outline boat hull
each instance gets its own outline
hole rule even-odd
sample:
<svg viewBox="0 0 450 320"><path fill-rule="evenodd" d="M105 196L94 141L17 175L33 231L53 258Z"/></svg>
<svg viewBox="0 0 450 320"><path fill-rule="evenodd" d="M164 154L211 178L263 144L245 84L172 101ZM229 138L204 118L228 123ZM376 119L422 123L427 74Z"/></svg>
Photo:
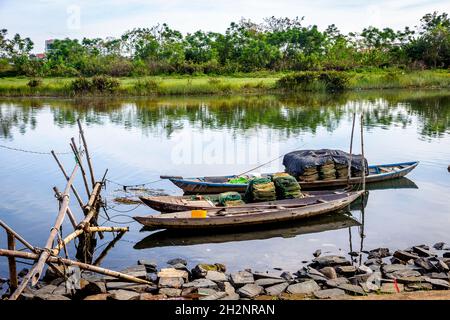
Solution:
<svg viewBox="0 0 450 320"><path fill-rule="evenodd" d="M135 220L147 227L165 229L191 229L214 228L225 228L258 225L298 220L306 219L345 208L362 195L363 191L345 193L335 200L319 202L319 203L307 205L299 207L274 209L273 210L263 209L258 209L258 212L252 212L251 207L244 212L237 214L231 214L223 216L217 215L217 212L224 209L215 208L208 210L208 217L204 218L190 218L191 211L187 211L169 214L161 214L156 216L134 217ZM233 208L226 208L231 210Z"/></svg>
<svg viewBox="0 0 450 320"><path fill-rule="evenodd" d="M183 178L179 177L173 178L169 178L171 182L183 190L185 194L193 194L220 193L232 191L243 193L247 189L247 184L236 184L226 183L227 179L237 177L235 176L225 176L221 177L189 178ZM395 179L406 176L410 172L417 166L419 162L407 162L403 163L390 164L369 166L369 172L373 172L366 177L366 183L372 183ZM350 185L362 184L362 177L353 177L350 179L337 179L326 181L322 180L311 182L305 182L299 181L300 187L304 190L315 190L322 189L341 188ZM214 180L219 181L219 178L222 178L223 182L215 182ZM383 170L390 170L387 172L383 172ZM390 168L399 168L391 170L389 169Z"/></svg>

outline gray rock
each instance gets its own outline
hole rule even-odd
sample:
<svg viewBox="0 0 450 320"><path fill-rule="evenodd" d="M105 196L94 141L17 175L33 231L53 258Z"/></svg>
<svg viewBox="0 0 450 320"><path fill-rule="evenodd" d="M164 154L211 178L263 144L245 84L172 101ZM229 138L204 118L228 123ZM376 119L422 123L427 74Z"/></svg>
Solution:
<svg viewBox="0 0 450 320"><path fill-rule="evenodd" d="M226 297L228 295L224 292L216 292L216 293L204 297L200 297L199 300L219 300Z"/></svg>
<svg viewBox="0 0 450 320"><path fill-rule="evenodd" d="M67 297L62 295L50 294L38 294L40 295L35 295L34 298L36 300L59 300L57 301L64 300L71 300L71 299Z"/></svg>
<svg viewBox="0 0 450 320"><path fill-rule="evenodd" d="M196 288L207 288L218 289L218 285L215 282L208 279L200 278L202 279L196 279L190 282L183 284L183 288L195 287Z"/></svg>
<svg viewBox="0 0 450 320"><path fill-rule="evenodd" d="M105 282L99 281L91 281L84 279L81 282L83 283L81 287L81 293L84 295L95 295L99 294L106 293L106 287Z"/></svg>
<svg viewBox="0 0 450 320"><path fill-rule="evenodd" d="M147 278L147 274L146 267L143 265L139 265L135 266L129 267L120 271L122 273L124 273L128 275L143 279L145 279ZM112 277L107 276L103 278L107 281L115 281L118 279L114 277Z"/></svg>
<svg viewBox="0 0 450 320"><path fill-rule="evenodd" d="M117 300L138 300L140 296L140 294L132 291L124 290L118 289L120 290L111 290L108 299Z"/></svg>
<svg viewBox="0 0 450 320"><path fill-rule="evenodd" d="M343 277L338 277L338 278L330 280L327 280L326 283L327 286L332 288L337 287L342 284L348 284L350 283L349 280Z"/></svg>
<svg viewBox="0 0 450 320"><path fill-rule="evenodd" d="M410 277L401 277L396 279L398 283L408 284L422 282L425 280L425 277L421 276L412 276Z"/></svg>
<svg viewBox="0 0 450 320"><path fill-rule="evenodd" d="M325 267L319 270L319 271L329 279L336 279L337 277L336 270L332 267Z"/></svg>
<svg viewBox="0 0 450 320"><path fill-rule="evenodd" d="M283 283L286 281L283 279L275 279L267 278L263 278L255 281L255 284L260 285L258 286L266 287L274 285L281 283Z"/></svg>
<svg viewBox="0 0 450 320"><path fill-rule="evenodd" d="M346 284L340 284L338 287L338 288L343 290L348 293L358 295L366 295L365 291L358 285Z"/></svg>
<svg viewBox="0 0 450 320"><path fill-rule="evenodd" d="M419 258L414 260L414 264L419 267L425 270L426 271L430 271L435 269L435 266L428 260L423 258Z"/></svg>
<svg viewBox="0 0 450 320"><path fill-rule="evenodd" d="M328 256L324 256L318 257L313 260L313 263L319 265L320 267L331 266L344 265L348 265L352 264L344 257L335 255L330 255Z"/></svg>
<svg viewBox="0 0 450 320"><path fill-rule="evenodd" d="M366 274L361 274L355 275L352 277L348 278L351 284L358 285L362 283L367 281L370 278L371 274L369 273L364 273Z"/></svg>
<svg viewBox="0 0 450 320"><path fill-rule="evenodd" d="M284 272L279 276L283 279L287 281L289 281L293 279L293 278L290 272L288 271Z"/></svg>
<svg viewBox="0 0 450 320"><path fill-rule="evenodd" d="M368 259L379 259L391 256L391 254L388 248L379 248L369 251L368 255Z"/></svg>
<svg viewBox="0 0 450 320"><path fill-rule="evenodd" d="M184 283L184 279L180 277L161 277L159 278L158 287L162 288L166 287L167 288L174 288L178 289L182 287Z"/></svg>
<svg viewBox="0 0 450 320"><path fill-rule="evenodd" d="M232 283L226 282L222 282L218 284L218 285L221 291L223 291L228 295L232 295L236 293L235 290L235 288L230 284Z"/></svg>
<svg viewBox="0 0 450 320"><path fill-rule="evenodd" d="M437 256L436 254L432 252L428 249L425 248L421 246L416 246L412 248L413 252L417 254L422 257L433 257Z"/></svg>
<svg viewBox="0 0 450 320"><path fill-rule="evenodd" d="M293 284L287 287L287 292L294 294L311 294L316 291L320 290L320 288L318 284L313 280L309 280L302 282L294 284Z"/></svg>
<svg viewBox="0 0 450 320"><path fill-rule="evenodd" d="M157 263L153 261L145 260L138 260L138 265L144 265L146 269L147 273L152 273L157 272Z"/></svg>
<svg viewBox="0 0 450 320"><path fill-rule="evenodd" d="M140 284L125 282L108 282L106 285L107 290L117 290L121 289L126 290L133 291L141 293L148 292L155 292L158 288L154 285Z"/></svg>
<svg viewBox="0 0 450 320"><path fill-rule="evenodd" d="M231 280L232 284L236 287L240 287L246 284L254 283L254 281L255 281L252 273L245 271L239 271L239 272L231 274Z"/></svg>
<svg viewBox="0 0 450 320"><path fill-rule="evenodd" d="M400 264L393 264L391 265L386 265L382 266L382 270L385 274L390 273L401 270L411 270L411 267L406 265Z"/></svg>
<svg viewBox="0 0 450 320"><path fill-rule="evenodd" d="M260 286L253 283L251 283L245 285L239 289L238 288L237 292L241 297L248 298L253 298L259 295L263 292L263 287Z"/></svg>
<svg viewBox="0 0 450 320"><path fill-rule="evenodd" d="M438 250L442 250L444 248L445 244L444 242L439 242L433 245L433 247L434 249Z"/></svg>
<svg viewBox="0 0 450 320"><path fill-rule="evenodd" d="M185 265L181 263L177 263L172 265L171 265L174 269L181 270L185 270L187 271L188 270L186 266L187 265Z"/></svg>
<svg viewBox="0 0 450 320"><path fill-rule="evenodd" d="M406 284L405 289L405 290L407 289L412 291L419 290L432 290L433 287L431 283L423 282L420 282L416 283L410 283Z"/></svg>
<svg viewBox="0 0 450 320"><path fill-rule="evenodd" d="M187 265L187 261L185 259L179 258L174 258L176 259L172 259L168 261L167 260L167 264L172 265L172 266L178 264L182 264L186 266Z"/></svg>
<svg viewBox="0 0 450 320"><path fill-rule="evenodd" d="M208 296L217 294L218 291L214 289L210 288L197 288L197 293L201 296Z"/></svg>
<svg viewBox="0 0 450 320"><path fill-rule="evenodd" d="M266 293L269 295L273 296L277 296L284 292L288 286L289 284L286 282L284 282L265 288Z"/></svg>
<svg viewBox="0 0 450 320"><path fill-rule="evenodd" d="M436 273L438 272L434 272L430 273L426 273L425 276L435 279L449 280L450 278L449 274L444 272Z"/></svg>
<svg viewBox="0 0 450 320"><path fill-rule="evenodd" d="M414 260L420 257L416 254L410 253L406 251L400 250L399 250L395 252L393 256L398 259L405 262L412 259L413 260Z"/></svg>
<svg viewBox="0 0 450 320"><path fill-rule="evenodd" d="M219 300L239 300L240 298L239 294L235 293L233 294L228 294L224 297Z"/></svg>
<svg viewBox="0 0 450 320"><path fill-rule="evenodd" d="M359 252L351 251L352 252L348 252L348 256L349 255L352 257L356 257L360 255L360 253Z"/></svg>
<svg viewBox="0 0 450 320"><path fill-rule="evenodd" d="M207 271L205 278L216 282L223 282L228 281L228 278L226 274L222 272L214 271Z"/></svg>
<svg viewBox="0 0 450 320"><path fill-rule="evenodd" d="M328 289L316 291L314 292L314 296L318 299L327 299L339 297L345 295L345 291L337 288L332 288L334 289Z"/></svg>
<svg viewBox="0 0 450 320"><path fill-rule="evenodd" d="M341 274L345 276L350 276L355 274L357 270L358 269L354 266L340 266L336 268L336 271Z"/></svg>
<svg viewBox="0 0 450 320"><path fill-rule="evenodd" d="M305 272L305 276L312 279L316 281L323 282L328 280L328 278L323 274L319 271L311 267L307 267Z"/></svg>
<svg viewBox="0 0 450 320"><path fill-rule="evenodd" d="M380 265L384 262L379 258L373 258L366 260L364 263L364 265L368 266L375 265Z"/></svg>
<svg viewBox="0 0 450 320"><path fill-rule="evenodd" d="M283 279L278 273L268 272L261 272L255 271L253 272L254 278L255 280L260 279L276 279L283 280Z"/></svg>
<svg viewBox="0 0 450 320"><path fill-rule="evenodd" d="M444 272L448 272L450 270L449 266L443 261L444 260L438 259L436 265L437 269Z"/></svg>
<svg viewBox="0 0 450 320"><path fill-rule="evenodd" d="M177 297L181 295L182 291L181 289L171 288L160 288L159 290L159 294L168 296L169 297Z"/></svg>
<svg viewBox="0 0 450 320"><path fill-rule="evenodd" d="M57 288L57 286L53 285L47 285L39 289L34 292L35 295L41 295L52 294Z"/></svg>
<svg viewBox="0 0 450 320"><path fill-rule="evenodd" d="M317 250L313 253L314 258L315 257L316 258L320 256L321 254L321 250L319 249Z"/></svg>
<svg viewBox="0 0 450 320"><path fill-rule="evenodd" d="M386 274L386 277L390 279L395 279L409 277L418 277L422 275L418 272L414 270L408 269L404 269L402 270L394 271L394 272Z"/></svg>
<svg viewBox="0 0 450 320"><path fill-rule="evenodd" d="M448 252L444 252L443 255L444 258L450 258L450 251L446 251Z"/></svg>

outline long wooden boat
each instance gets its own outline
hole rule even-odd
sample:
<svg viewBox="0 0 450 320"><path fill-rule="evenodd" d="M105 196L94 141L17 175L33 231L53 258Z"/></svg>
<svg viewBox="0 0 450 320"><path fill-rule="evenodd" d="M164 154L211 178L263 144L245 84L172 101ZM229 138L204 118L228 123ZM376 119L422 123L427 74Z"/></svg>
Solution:
<svg viewBox="0 0 450 320"><path fill-rule="evenodd" d="M171 176L161 176L161 178L166 178L180 188L187 194L221 193L230 191L245 192L247 185L246 183L240 184L229 183L228 180L240 177L236 175L218 176L186 178ZM369 166L369 173L366 177L366 183L370 183L394 179L402 177L406 175L410 172L418 165L418 161L409 162L375 165ZM353 177L349 179L320 180L311 182L298 181L303 190L326 189L343 187L349 185L361 184L361 177ZM269 174L263 174L262 177L271 175Z"/></svg>
<svg viewBox="0 0 450 320"><path fill-rule="evenodd" d="M138 197L142 202L153 209L162 213L177 212L191 210L206 210L223 206L219 205L219 194L213 194L205 195L201 195L166 196L144 196ZM344 190L336 190L332 191L315 191L303 192L304 197L307 197L333 195L347 192ZM283 201L278 200L265 202L243 204L244 207L251 207L256 204L261 205L275 205L283 203Z"/></svg>
<svg viewBox="0 0 450 320"><path fill-rule="evenodd" d="M191 218L192 211L186 211L164 214L132 217L137 221L147 227L165 229L190 229L239 227L298 220L305 219L336 211L346 207L362 195L364 191L356 191L352 192L342 193L331 195L317 196L298 199L280 200L274 205L268 205L254 204L250 206L215 208L206 210L208 215L204 218Z"/></svg>
<svg viewBox="0 0 450 320"><path fill-rule="evenodd" d="M187 246L203 244L215 244L231 242L238 242L256 240L262 240L276 238L293 238L300 235L316 233L359 226L361 222L346 214L330 214L311 219L307 221L298 221L266 226L255 227L250 230L246 229L242 230L234 228L230 230L222 229L207 230L202 229L204 232L195 231L194 233L189 230L165 230L154 232L138 242L134 245L133 249L146 249L159 247L176 246Z"/></svg>

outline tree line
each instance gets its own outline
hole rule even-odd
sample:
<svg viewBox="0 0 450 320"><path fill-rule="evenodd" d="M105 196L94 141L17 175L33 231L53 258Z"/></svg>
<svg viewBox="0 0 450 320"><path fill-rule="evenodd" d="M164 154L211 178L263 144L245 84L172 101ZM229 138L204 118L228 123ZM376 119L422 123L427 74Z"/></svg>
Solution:
<svg viewBox="0 0 450 320"><path fill-rule="evenodd" d="M92 76L99 75L122 76L133 76L175 74L229 74L260 71L348 70L395 67L407 69L448 68L450 64L450 20L447 13L434 12L424 15L420 20L418 26L397 31L390 28L367 27L360 32L341 33L333 23L322 31L315 25L305 26L303 22L304 18L280 18L272 17L264 19L262 23L256 23L245 19L231 23L224 33L198 31L184 35L165 24L159 24L150 28L138 28L125 32L120 38L68 39L55 39L44 59L31 54L34 44L30 38L22 38L18 33L9 38L7 29L0 30L0 76L11 76L24 75L33 77L54 76Z"/></svg>

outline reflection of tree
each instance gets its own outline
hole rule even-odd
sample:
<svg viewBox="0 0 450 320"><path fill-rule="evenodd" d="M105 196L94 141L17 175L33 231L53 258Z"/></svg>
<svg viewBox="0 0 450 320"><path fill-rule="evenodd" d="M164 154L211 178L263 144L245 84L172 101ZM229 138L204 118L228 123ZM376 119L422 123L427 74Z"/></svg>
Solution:
<svg viewBox="0 0 450 320"><path fill-rule="evenodd" d="M1 137L11 137L11 128L19 128L22 132L36 126L36 116L43 107L50 107L54 122L58 127L75 126L77 117L89 124L101 124L110 122L128 129L140 128L147 133L170 136L174 132L182 128L188 124L194 128L225 129L243 133L246 129L270 128L277 129L282 136L288 136L302 132L316 132L318 128L325 128L330 131L334 131L343 119L348 120L352 111L364 110L366 127L411 126L412 116L418 117L421 134L426 137L439 137L449 129L450 94L436 91L384 91L386 92L368 91L365 92L350 92L338 95L316 94L306 94L299 96L246 96L224 97L169 97L149 99L139 98L125 99L33 100L28 99L0 102Z"/></svg>

